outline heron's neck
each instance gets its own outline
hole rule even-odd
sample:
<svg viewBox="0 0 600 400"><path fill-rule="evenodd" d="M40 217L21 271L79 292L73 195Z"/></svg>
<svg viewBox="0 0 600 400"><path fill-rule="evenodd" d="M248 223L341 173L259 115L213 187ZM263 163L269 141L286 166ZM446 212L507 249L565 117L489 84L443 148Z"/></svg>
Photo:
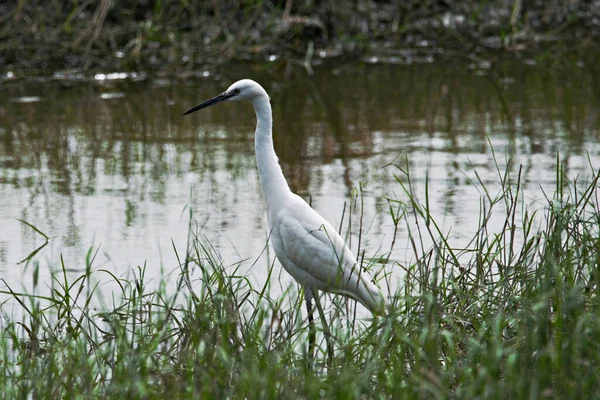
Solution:
<svg viewBox="0 0 600 400"><path fill-rule="evenodd" d="M258 171L264 198L267 205L267 210L269 214L274 211L282 204L285 197L291 193L280 166L274 149L272 133L272 113L270 104L268 98L261 97L254 100L253 103L257 119L257 124L255 134L255 148Z"/></svg>

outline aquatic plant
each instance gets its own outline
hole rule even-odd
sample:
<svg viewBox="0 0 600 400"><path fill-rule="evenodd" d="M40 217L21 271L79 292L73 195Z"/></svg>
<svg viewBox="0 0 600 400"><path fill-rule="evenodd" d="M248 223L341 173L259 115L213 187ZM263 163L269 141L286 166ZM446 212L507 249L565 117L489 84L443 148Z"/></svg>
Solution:
<svg viewBox="0 0 600 400"><path fill-rule="evenodd" d="M414 260L407 264L392 260L384 254L363 261L366 268L403 268L404 274L397 293L392 293L394 311L385 317L365 320L355 316L352 301L338 299L328 304L326 312L335 341L335 363L328 369L322 334L315 369L307 368L307 330L301 312L301 297L291 292L274 299L268 294L274 275L270 273L263 287L253 287L237 266L225 266L216 251L191 224L188 254L180 254L176 290L168 290L164 283L157 290L148 290L144 266L136 268L129 280L94 270L94 252L90 250L82 276L69 281L64 263L55 275L50 296L14 292L11 288L2 291L22 310L22 317L4 321L0 335L0 397L5 398L242 398L511 398L593 398L600 380L600 287L597 282L600 247L599 170L592 168L591 176L568 181L558 159L555 192L544 199L544 206L534 208L524 201L520 171L497 169L500 190L495 194L480 181L472 182L482 191L479 227L467 246L454 247L452 236L442 230L428 207L428 182L418 191L407 162L387 167L397 169L398 196L388 198L389 216L396 226L408 229ZM97 285L105 276L120 289L108 303L99 308ZM492 231L488 225L491 216L499 213L506 217L502 231ZM426 238L435 244L426 247Z"/></svg>

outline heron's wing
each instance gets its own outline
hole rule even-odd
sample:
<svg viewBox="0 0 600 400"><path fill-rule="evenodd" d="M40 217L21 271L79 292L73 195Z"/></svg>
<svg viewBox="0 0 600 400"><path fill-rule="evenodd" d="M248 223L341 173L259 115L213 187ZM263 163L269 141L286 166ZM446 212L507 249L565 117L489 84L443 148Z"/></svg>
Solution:
<svg viewBox="0 0 600 400"><path fill-rule="evenodd" d="M333 289L342 289L354 273L357 279L359 274L356 268L356 259L335 229L323 218L307 204L299 198L300 202L295 202L289 207L285 207L278 213L279 236L285 255L294 265Z"/></svg>
<svg viewBox="0 0 600 400"><path fill-rule="evenodd" d="M284 267L302 283L311 285L323 290L352 297L359 301L374 313L382 314L387 303L385 298L368 273L360 270L355 258L341 237L329 223L299 197L296 201L281 208L277 215L275 224L277 233L274 243L277 242L276 251L279 258Z"/></svg>

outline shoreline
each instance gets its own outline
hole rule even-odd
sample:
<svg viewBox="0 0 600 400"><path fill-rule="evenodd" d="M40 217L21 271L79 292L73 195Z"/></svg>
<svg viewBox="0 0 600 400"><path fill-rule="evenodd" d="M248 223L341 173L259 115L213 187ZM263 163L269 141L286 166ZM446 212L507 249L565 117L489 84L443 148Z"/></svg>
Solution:
<svg viewBox="0 0 600 400"><path fill-rule="evenodd" d="M3 74L44 75L57 71L73 71L86 74L101 71L151 71L163 73L176 73L214 68L229 63L249 61L266 67L288 68L298 65L309 73L314 63L325 62L340 63L366 60L370 62L417 63L449 58L488 59L508 56L547 60L556 57L593 57L600 52L600 5L581 1L565 2L561 7L554 4L525 5L520 1L490 3L484 7L473 1L450 5L442 1L416 2L410 5L367 1L342 7L332 1L323 1L310 7L291 1L250 1L236 7L234 1L226 1L217 6L200 3L196 7L172 0L151 4L122 5L105 0L92 4L87 3L67 6L57 0L35 1L0 6L6 28L0 34L3 43L0 70Z"/></svg>

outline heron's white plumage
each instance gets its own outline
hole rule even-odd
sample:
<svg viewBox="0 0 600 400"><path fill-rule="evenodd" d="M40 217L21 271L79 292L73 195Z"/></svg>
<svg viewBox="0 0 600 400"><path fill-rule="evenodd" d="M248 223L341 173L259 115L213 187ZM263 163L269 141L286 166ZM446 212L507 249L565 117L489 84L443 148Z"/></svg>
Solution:
<svg viewBox="0 0 600 400"><path fill-rule="evenodd" d="M282 265L293 278L303 286L309 298L315 290L319 290L347 296L357 300L374 313L382 314L388 303L379 289L373 282L367 271L361 271L355 257L335 229L300 197L291 192L281 170L274 150L272 136L272 114L269 96L259 84L251 80L245 79L233 84L221 95L192 109L188 113L221 101L231 101L248 100L253 104L257 118L255 137L256 158L261 185L266 205L271 238L276 255Z"/></svg>
<svg viewBox="0 0 600 400"><path fill-rule="evenodd" d="M272 240L275 252L281 264L295 279L306 287L333 293L349 296L359 301L373 312L382 313L385 301L381 293L372 281L371 276L365 271L360 271L357 261L352 253L336 230L301 198L292 194L269 222Z"/></svg>

